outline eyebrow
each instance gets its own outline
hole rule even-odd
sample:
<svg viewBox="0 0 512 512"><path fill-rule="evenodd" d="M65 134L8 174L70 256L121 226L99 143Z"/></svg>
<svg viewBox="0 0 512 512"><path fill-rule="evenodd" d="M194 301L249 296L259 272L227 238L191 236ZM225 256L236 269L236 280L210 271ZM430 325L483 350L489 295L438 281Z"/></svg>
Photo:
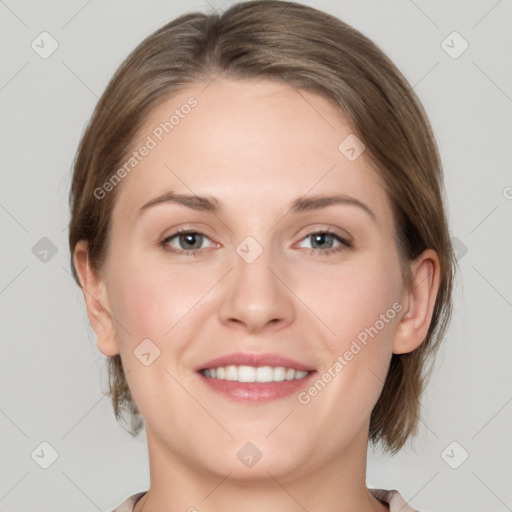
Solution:
<svg viewBox="0 0 512 512"><path fill-rule="evenodd" d="M216 214L220 212L222 208L219 201L215 197L209 196L204 196L180 194L171 191L152 199L139 208L138 216L146 210L156 205L166 203L176 203L197 211L204 211ZM375 221L377 217L372 210L364 203L353 197L344 195L320 195L307 198L302 197L295 200L290 204L289 209L291 213L311 211L337 204L353 206L358 207L364 211Z"/></svg>

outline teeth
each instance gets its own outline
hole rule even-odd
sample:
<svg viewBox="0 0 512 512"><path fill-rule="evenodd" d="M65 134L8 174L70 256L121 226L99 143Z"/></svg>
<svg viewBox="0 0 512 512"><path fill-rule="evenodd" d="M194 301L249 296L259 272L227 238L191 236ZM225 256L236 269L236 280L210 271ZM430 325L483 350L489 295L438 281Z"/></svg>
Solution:
<svg viewBox="0 0 512 512"><path fill-rule="evenodd" d="M265 367L240 366L230 365L230 366L207 369L202 371L203 375L209 378L242 382L258 382L262 383L269 382L277 382L304 379L310 372L296 370L292 368L264 366Z"/></svg>

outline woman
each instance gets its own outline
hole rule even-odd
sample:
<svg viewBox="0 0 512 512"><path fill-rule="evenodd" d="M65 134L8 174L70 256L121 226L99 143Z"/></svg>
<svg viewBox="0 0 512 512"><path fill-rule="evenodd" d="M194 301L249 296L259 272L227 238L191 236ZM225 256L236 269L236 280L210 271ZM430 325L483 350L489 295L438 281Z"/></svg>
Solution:
<svg viewBox="0 0 512 512"><path fill-rule="evenodd" d="M109 358L110 393L117 419L129 411L134 436L145 423L150 463L151 489L130 496L115 512L267 510L412 511L398 492L366 488L366 459L368 440L396 453L416 430L427 357L434 353L449 323L454 262L444 207L441 164L428 119L417 97L395 66L370 40L338 19L307 6L289 2L256 0L234 5L221 15L186 14L162 27L140 44L119 68L100 100L77 151L70 197L72 212L69 237L74 277L81 287L99 350Z"/></svg>

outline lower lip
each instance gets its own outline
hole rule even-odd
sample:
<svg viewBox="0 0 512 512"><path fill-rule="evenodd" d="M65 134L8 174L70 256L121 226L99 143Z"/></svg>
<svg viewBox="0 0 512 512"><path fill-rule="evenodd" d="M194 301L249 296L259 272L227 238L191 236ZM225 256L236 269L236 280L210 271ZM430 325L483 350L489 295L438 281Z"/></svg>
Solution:
<svg viewBox="0 0 512 512"><path fill-rule="evenodd" d="M250 383L245 383L213 378L208 378L199 373L200 378L213 390L239 402L244 402L257 403L270 401L285 397L298 392L308 386L310 381L317 372L313 371L302 379L287 381L260 383L256 382Z"/></svg>

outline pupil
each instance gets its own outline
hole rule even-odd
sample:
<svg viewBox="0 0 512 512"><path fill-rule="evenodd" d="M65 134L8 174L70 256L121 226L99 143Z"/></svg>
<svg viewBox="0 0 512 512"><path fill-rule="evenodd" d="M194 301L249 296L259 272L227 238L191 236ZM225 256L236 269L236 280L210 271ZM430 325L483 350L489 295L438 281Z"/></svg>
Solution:
<svg viewBox="0 0 512 512"><path fill-rule="evenodd" d="M326 233L322 234L320 234L314 235L314 245L317 245L317 243L319 239L324 241L325 243L325 237L327 237L332 236ZM325 247L325 246L329 247L333 244L326 244L321 242L320 247Z"/></svg>
<svg viewBox="0 0 512 512"><path fill-rule="evenodd" d="M191 245L196 245L194 244L194 240L197 235L193 233L187 233L189 234L182 235L182 242L184 238L188 244L190 242L193 244ZM191 247L194 248L200 248L201 243L200 242L198 247ZM196 241L197 243L197 240ZM190 246L189 247L190 249Z"/></svg>

